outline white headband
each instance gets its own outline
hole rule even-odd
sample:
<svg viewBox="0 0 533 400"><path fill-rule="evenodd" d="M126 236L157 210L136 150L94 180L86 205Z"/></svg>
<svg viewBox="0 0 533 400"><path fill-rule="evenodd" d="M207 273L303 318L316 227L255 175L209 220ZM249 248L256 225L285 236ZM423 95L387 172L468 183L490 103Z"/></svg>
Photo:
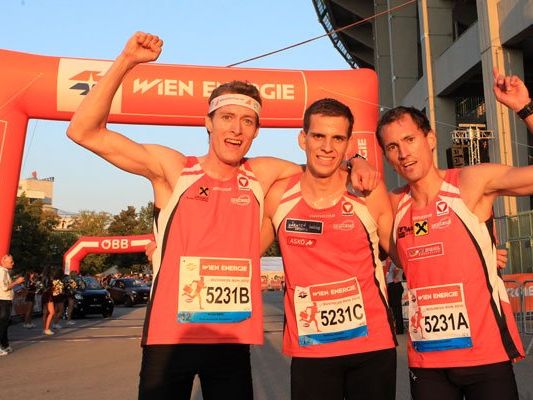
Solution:
<svg viewBox="0 0 533 400"><path fill-rule="evenodd" d="M230 93L218 96L210 102L209 107L208 114L223 106L228 105L238 105L249 108L255 112L259 117L261 110L261 106L258 101L247 95Z"/></svg>

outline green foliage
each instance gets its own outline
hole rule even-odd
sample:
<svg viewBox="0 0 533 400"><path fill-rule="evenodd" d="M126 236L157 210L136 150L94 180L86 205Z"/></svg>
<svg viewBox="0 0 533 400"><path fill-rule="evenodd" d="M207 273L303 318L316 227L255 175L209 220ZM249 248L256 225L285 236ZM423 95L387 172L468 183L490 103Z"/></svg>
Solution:
<svg viewBox="0 0 533 400"><path fill-rule="evenodd" d="M64 252L77 240L76 236L72 233L66 234L54 231L59 222L57 215L51 210L43 209L43 203L40 201L31 201L24 195L17 198L15 212L10 251L15 260L15 267L17 272L24 272L32 270L41 271L44 265L61 265Z"/></svg>
<svg viewBox="0 0 533 400"><path fill-rule="evenodd" d="M81 236L103 236L108 235L107 228L111 221L112 215L106 212L97 212L93 211L83 210L76 217L71 227L72 230L76 232Z"/></svg>
<svg viewBox="0 0 533 400"><path fill-rule="evenodd" d="M18 273L33 270L40 272L45 265L62 266L64 253L82 236L118 236L151 233L153 224L153 203L150 202L137 213L135 207L129 206L118 214L114 216L106 212L82 211L74 220L68 231L59 231L55 230L61 219L51 210L44 208L42 201L31 201L23 195L17 198L10 252L15 260L15 269ZM114 265L130 270L141 271L148 265L148 261L144 253L133 253L131 254L92 254L84 258L81 265L82 272L93 275L101 272Z"/></svg>
<svg viewBox="0 0 533 400"><path fill-rule="evenodd" d="M152 212L153 206L150 202L146 207L142 207L138 214L134 206L129 206L118 214L114 216L108 228L108 234L115 236L151 233L152 229ZM120 268L131 268L131 266L136 264L145 266L148 262L146 255L143 253L126 253L124 254L110 254L107 259L108 265L116 265Z"/></svg>

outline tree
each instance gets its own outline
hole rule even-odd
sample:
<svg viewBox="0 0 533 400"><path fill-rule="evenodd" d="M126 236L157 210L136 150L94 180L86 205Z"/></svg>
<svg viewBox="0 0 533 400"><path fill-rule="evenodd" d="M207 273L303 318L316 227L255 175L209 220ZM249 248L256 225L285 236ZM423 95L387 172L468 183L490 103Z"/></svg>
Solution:
<svg viewBox="0 0 533 400"><path fill-rule="evenodd" d="M113 217L108 229L108 233L113 236L143 234L148 233L152 231L152 223L153 205L150 201L145 208L143 206L138 214L134 206L129 206ZM130 253L128 254L111 254L107 259L110 265L116 265L122 268L140 268L148 263L145 253Z"/></svg>
<svg viewBox="0 0 533 400"><path fill-rule="evenodd" d="M140 209L137 220L138 220L138 233L141 234L151 233L153 229L154 213L154 206L153 202L148 202L148 204Z"/></svg>
<svg viewBox="0 0 533 400"><path fill-rule="evenodd" d="M138 230L138 223L136 210L134 206L128 206L127 209L123 210L117 215L113 216L112 220L108 228L108 233L113 236L120 235L131 235L139 233Z"/></svg>
<svg viewBox="0 0 533 400"><path fill-rule="evenodd" d="M47 215L44 222L41 218L43 203L39 200L31 202L24 194L21 197L17 198L14 219L10 250L15 260L15 267L17 271L24 272L32 270L41 271L44 265L49 262L47 252L47 248L49 237L49 231L47 228L51 226L50 220Z"/></svg>
<svg viewBox="0 0 533 400"><path fill-rule="evenodd" d="M111 221L112 215L106 212L97 212L93 211L83 210L76 216L72 225L72 230L76 232L81 236L103 236L107 235L107 229Z"/></svg>
<svg viewBox="0 0 533 400"><path fill-rule="evenodd" d="M47 243L47 255L46 259L48 265L62 266L63 262L63 257L66 252L79 238L77 234L73 232L69 231L49 231L49 239Z"/></svg>

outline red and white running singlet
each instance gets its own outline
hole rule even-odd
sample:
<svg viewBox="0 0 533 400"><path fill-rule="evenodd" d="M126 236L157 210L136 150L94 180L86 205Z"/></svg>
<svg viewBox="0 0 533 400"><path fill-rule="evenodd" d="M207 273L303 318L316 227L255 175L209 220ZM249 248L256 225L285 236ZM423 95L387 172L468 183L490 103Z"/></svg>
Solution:
<svg viewBox="0 0 533 400"><path fill-rule="evenodd" d="M158 247L153 256L154 282L143 334L142 345L167 344L200 344L223 343L262 344L263 338L261 289L260 285L259 240L264 198L261 187L248 163L244 160L234 178L226 181L220 181L207 176L195 157L188 157L186 165L181 174L167 207L160 211L155 232Z"/></svg>
<svg viewBox="0 0 533 400"><path fill-rule="evenodd" d="M301 193L299 176L291 179L273 219L282 252L285 272L286 293L284 298L286 321L283 340L283 351L286 355L300 357L331 357L394 348L396 344L387 306L383 269L379 257L377 227L362 198L346 193L336 205L325 209L312 209L304 200Z"/></svg>
<svg viewBox="0 0 533 400"><path fill-rule="evenodd" d="M494 241L486 223L480 221L467 207L461 198L458 186L460 170L453 169L447 171L438 195L426 208L413 209L410 193L403 194L397 207L393 233L399 256L407 278L409 303L409 331L408 354L410 367L429 368L440 368L481 365L518 359L523 357L524 353L503 280L498 274Z"/></svg>

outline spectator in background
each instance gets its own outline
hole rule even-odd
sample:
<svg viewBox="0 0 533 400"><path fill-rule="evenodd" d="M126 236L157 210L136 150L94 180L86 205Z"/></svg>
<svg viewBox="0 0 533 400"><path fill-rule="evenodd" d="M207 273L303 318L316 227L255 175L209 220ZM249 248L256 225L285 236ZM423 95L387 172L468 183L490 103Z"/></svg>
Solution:
<svg viewBox="0 0 533 400"><path fill-rule="evenodd" d="M396 334L404 334L404 329L402 307L402 297L404 289L402 282L402 270L395 265L389 258L386 263L390 265L386 276L389 305L391 309L395 323L395 328Z"/></svg>
<svg viewBox="0 0 533 400"><path fill-rule="evenodd" d="M46 335L54 335L54 332L50 329L55 312L52 293L53 293L53 282L51 270L49 266L45 266L43 270L42 277L42 299L43 321L43 333Z"/></svg>
<svg viewBox="0 0 533 400"><path fill-rule="evenodd" d="M10 320L12 304L14 293L13 289L15 286L24 282L24 277L19 277L13 281L12 280L9 273L12 269L14 265L13 257L9 254L3 256L0 263L0 356L5 356L14 350L12 348L9 344L8 335L8 329Z"/></svg>
<svg viewBox="0 0 533 400"><path fill-rule="evenodd" d="M26 308L23 327L30 329L35 327L35 324L32 323L32 318L35 301L35 296L37 289L37 273L31 270L27 275L25 282L25 286L27 291L25 298Z"/></svg>
<svg viewBox="0 0 533 400"><path fill-rule="evenodd" d="M71 271L69 275L64 275L64 291L66 299L67 310L66 311L66 318L67 320L66 325L71 326L76 324L72 321L72 317L74 306L75 299L74 297L76 292L77 286L77 279L78 277L76 271Z"/></svg>
<svg viewBox="0 0 533 400"><path fill-rule="evenodd" d="M64 290L63 277L63 273L60 269L54 274L54 278L52 282L52 299L54 306L55 311L54 316L52 320L52 329L60 329L63 327L58 323L62 317L64 312L65 294Z"/></svg>

